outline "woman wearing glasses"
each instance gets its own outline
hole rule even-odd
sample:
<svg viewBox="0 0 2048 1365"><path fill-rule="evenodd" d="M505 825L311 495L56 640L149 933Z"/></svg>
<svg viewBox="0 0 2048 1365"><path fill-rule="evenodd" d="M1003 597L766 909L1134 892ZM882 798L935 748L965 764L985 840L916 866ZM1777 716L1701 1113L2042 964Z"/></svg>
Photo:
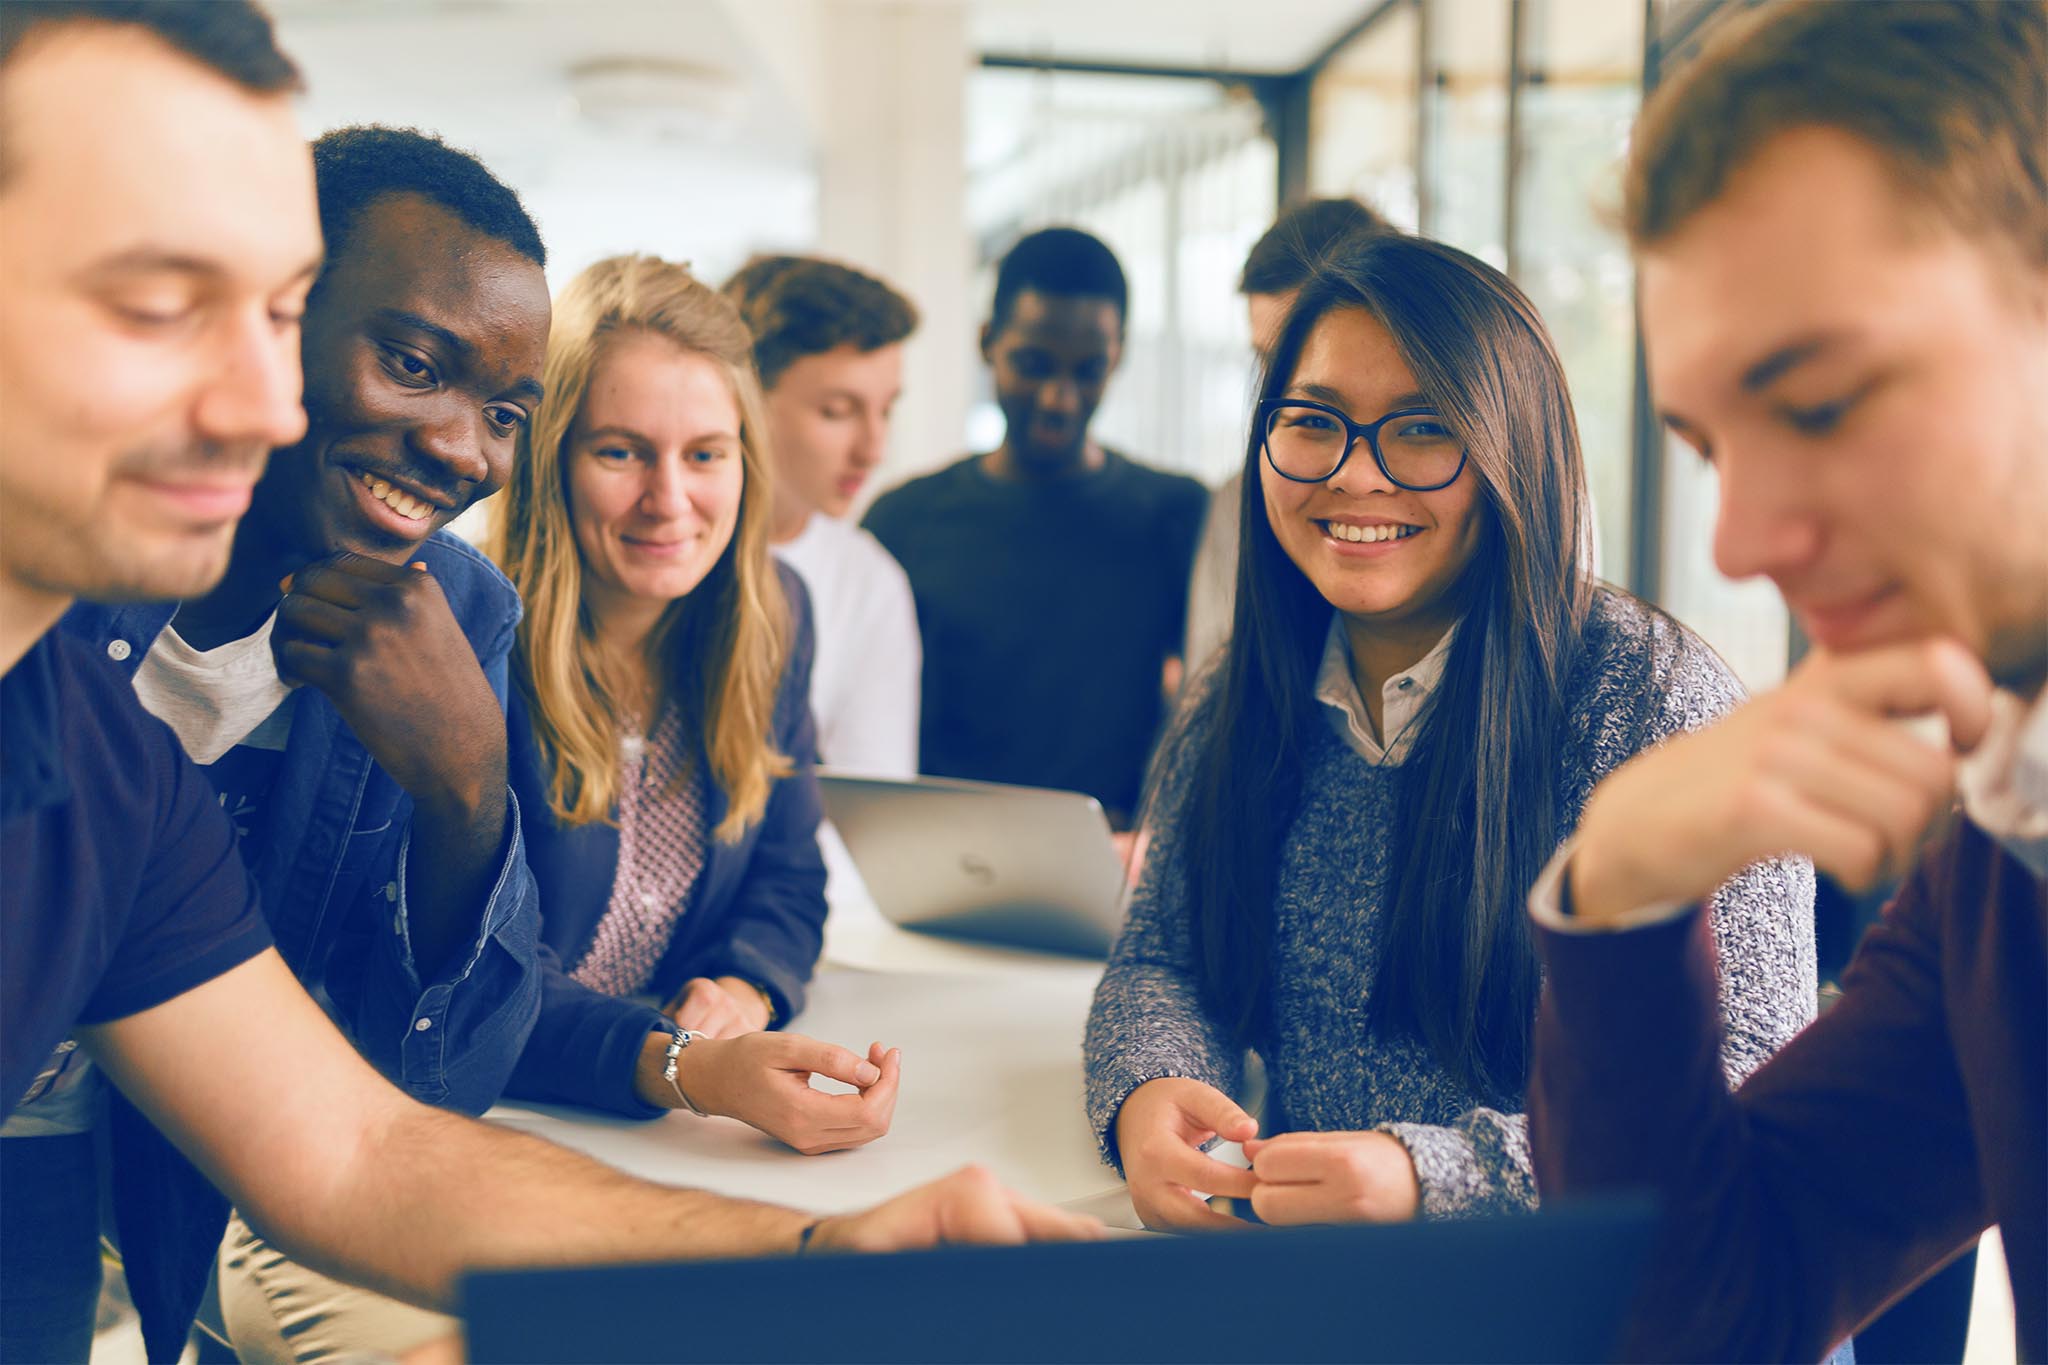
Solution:
<svg viewBox="0 0 2048 1365"><path fill-rule="evenodd" d="M1589 575L1585 478L1564 376L1545 329L1516 285L1480 261L1440 244L1395 235L1359 238L1335 251L1303 289L1268 363L1245 463L1241 558L1232 641L1200 677L1157 758L1127 922L1096 997L1087 1034L1088 1106L1107 1159L1123 1166L1138 1213L1155 1229L1228 1224L1197 1195L1233 1195L1267 1223L1387 1220L1528 1208L1535 1200L1521 1103L1540 979L1524 900L1599 778L1642 749L1730 710L1741 688L1710 648L1673 620ZM1755 866L1720 890L1713 915L1726 990L1727 1068L1745 1075L1813 1016L1815 997L1811 867L1785 860ZM1265 1133L1237 1103L1248 1050L1262 1057L1267 1079ZM1217 1136L1247 1143L1248 1172L1204 1154Z"/></svg>

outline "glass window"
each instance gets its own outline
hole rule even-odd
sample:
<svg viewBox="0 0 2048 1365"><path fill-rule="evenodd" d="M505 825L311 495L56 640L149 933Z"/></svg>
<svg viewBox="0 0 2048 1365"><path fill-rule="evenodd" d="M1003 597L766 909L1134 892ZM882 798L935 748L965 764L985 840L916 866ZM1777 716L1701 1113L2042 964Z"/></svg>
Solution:
<svg viewBox="0 0 2048 1365"><path fill-rule="evenodd" d="M1722 576L1713 564L1712 543L1720 490L1717 474L1681 441L1667 439L1662 452L1662 489L1659 547L1660 605L1709 640L1751 691L1777 686L1787 673L1790 638L1789 614L1774 586L1762 578L1736 583ZM1728 0L1656 0L1653 40L1665 67L1695 48L1708 22Z"/></svg>
<svg viewBox="0 0 2048 1365"><path fill-rule="evenodd" d="M1502 0L1430 0L1426 13L1428 58L1433 77L1426 84L1424 159L1427 193L1422 202L1422 232L1466 251L1502 270L1507 267L1506 208L1510 9Z"/></svg>
<svg viewBox="0 0 2048 1365"><path fill-rule="evenodd" d="M1091 429L1100 441L1145 462L1216 482L1235 470L1243 456L1250 381L1250 347L1243 302L1235 290L1245 254L1276 213L1277 154L1256 103L1243 93L1207 79L983 70L969 80L970 227L981 246L977 284L980 308L992 294L995 263L1019 235L1053 223L1071 223L1097 234L1117 253L1131 288L1124 357ZM986 451L1001 439L1002 425L982 370L977 372L978 400L968 414L967 444Z"/></svg>
<svg viewBox="0 0 2048 1365"><path fill-rule="evenodd" d="M1313 195L1357 195L1395 224L1413 231L1418 225L1417 167L1418 65L1418 14L1411 0L1381 18L1338 53L1315 79L1310 102L1310 182Z"/></svg>
<svg viewBox="0 0 2048 1365"><path fill-rule="evenodd" d="M1634 272L1617 224L1620 169L1640 96L1643 33L1641 0L1527 0L1523 12L1514 252L1517 281L1528 293L1552 333L1572 388L1595 515L1596 571L1617 582L1626 581L1631 528L1635 374Z"/></svg>

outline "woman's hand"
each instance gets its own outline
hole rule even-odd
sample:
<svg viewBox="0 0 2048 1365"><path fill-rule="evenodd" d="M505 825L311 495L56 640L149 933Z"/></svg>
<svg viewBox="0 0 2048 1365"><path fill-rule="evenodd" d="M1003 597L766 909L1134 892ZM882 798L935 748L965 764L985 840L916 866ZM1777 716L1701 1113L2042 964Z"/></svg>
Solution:
<svg viewBox="0 0 2048 1365"><path fill-rule="evenodd" d="M859 1147L888 1133L900 1082L900 1051L873 1044L865 1059L844 1048L794 1034L755 1032L728 1039L701 1039L683 1050L677 1058L677 1084L704 1113L738 1119L807 1155ZM673 1109L683 1105L661 1075L669 1035L653 1034L643 1050L638 1086L644 1100ZM857 1094L831 1093L811 1087L812 1075L828 1077L856 1087Z"/></svg>
<svg viewBox="0 0 2048 1365"><path fill-rule="evenodd" d="M1213 1159L1200 1150L1202 1144L1215 1137L1241 1142L1252 1139L1258 1124L1229 1097L1208 1084L1185 1078L1160 1078L1141 1085L1126 1098L1115 1120L1114 1134L1133 1204L1146 1226L1161 1231L1190 1231L1207 1228L1243 1228L1244 1223L1208 1208L1204 1195L1252 1196L1258 1181L1252 1172Z"/></svg>
<svg viewBox="0 0 2048 1365"><path fill-rule="evenodd" d="M676 1021L678 1027L703 1033L712 1038L729 1038L766 1029L769 1023L769 1006L759 990L751 983L738 977L700 978L688 980L675 999L662 1011Z"/></svg>
<svg viewBox="0 0 2048 1365"><path fill-rule="evenodd" d="M1258 1181L1251 1195L1252 1209L1264 1223L1275 1225L1408 1221L1418 1216L1421 1195L1414 1163L1403 1143L1389 1134L1367 1131L1291 1132L1271 1139L1254 1139L1243 1144Z"/></svg>

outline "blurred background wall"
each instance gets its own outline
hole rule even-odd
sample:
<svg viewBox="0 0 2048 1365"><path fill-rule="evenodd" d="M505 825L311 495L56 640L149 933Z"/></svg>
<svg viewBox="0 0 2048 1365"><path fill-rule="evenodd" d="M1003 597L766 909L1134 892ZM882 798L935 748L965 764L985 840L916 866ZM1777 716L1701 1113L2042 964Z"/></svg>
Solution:
<svg viewBox="0 0 2048 1365"><path fill-rule="evenodd" d="M1713 641L1753 688L1776 682L1799 647L1770 588L1723 581L1710 564L1714 484L1695 458L1661 437L1643 395L1631 265L1611 221L1629 126L1645 90L1723 0L577 0L274 0L284 42L309 72L308 131L368 120L419 126L477 153L523 193L547 237L555 286L602 255L637 249L686 260L718 282L755 250L817 250L880 272L915 297L926 319L913 344L884 487L1001 438L975 345L998 257L1020 233L1056 221L1087 226L1119 252L1132 282L1128 353L1097 422L1100 437L1140 458L1217 483L1241 460L1252 373L1237 275L1245 252L1283 202L1307 195L1358 194L1399 224L1463 247L1513 275L1548 319L1572 380L1595 498L1600 572L1666 606Z"/></svg>

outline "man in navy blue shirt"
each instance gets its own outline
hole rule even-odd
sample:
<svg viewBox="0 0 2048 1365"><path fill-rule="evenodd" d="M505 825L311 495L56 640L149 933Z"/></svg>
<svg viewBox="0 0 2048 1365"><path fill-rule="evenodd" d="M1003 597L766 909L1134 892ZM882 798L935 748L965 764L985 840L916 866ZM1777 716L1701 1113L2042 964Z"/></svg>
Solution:
<svg viewBox="0 0 2048 1365"><path fill-rule="evenodd" d="M497 1099L522 1051L540 1004L537 897L506 776L506 666L520 604L511 583L473 548L441 527L505 480L518 432L536 402L550 314L540 236L515 195L475 159L417 131L364 127L327 133L312 148L327 260L307 302L301 332L307 435L270 456L219 586L184 603L73 607L60 626L120 663L149 712L168 723L230 812L280 954L372 1063L417 1099L479 1114ZM130 1287L150 1338L185 1330L228 1222L227 1204L117 1095L107 1117L115 1166L156 1171L147 1197L116 1200ZM92 1075L75 1060L0 1135L62 1136L93 1121ZM35 1179L64 1143L0 1144L8 1180Z"/></svg>
<svg viewBox="0 0 2048 1365"><path fill-rule="evenodd" d="M43 1082L54 1048L73 1034L122 1090L276 1243L314 1264L426 1304L445 1304L461 1269L473 1263L729 1254L1085 1234L1086 1224L1010 1197L979 1172L962 1172L866 1213L816 1221L801 1213L634 1182L560 1150L420 1104L383 1080L343 1039L274 950L226 814L169 731L140 708L113 648L51 631L76 596L121 601L204 598L219 582L267 453L302 441L298 320L321 260L311 169L288 103L297 78L259 13L243 3L11 3L0 11L0 85L8 127L0 190L0 562L0 1118ZM420 906L475 903L472 876L505 846L463 842L464 820L488 829L492 812L461 807L490 783L435 785L433 757L399 752L427 737L380 734L357 706L395 667L369 637L395 628L374 602L419 604L416 570L367 557L299 571L288 595L309 600L277 625L281 666L333 707L399 782L416 777L415 821L432 799L459 816L427 853L453 865L389 890ZM381 463L364 490L411 521L440 490ZM0 1284L8 1358L81 1355L78 1335L17 1336L14 1285ZM117 1168L112 1179L164 1205L183 1197L148 1170ZM456 935L410 948L423 979L448 960ZM442 668L453 640L424 641L418 667ZM326 817L307 824L334 837L380 832ZM336 617L353 611L381 621L360 638ZM263 794L275 819L285 799L275 774Z"/></svg>

